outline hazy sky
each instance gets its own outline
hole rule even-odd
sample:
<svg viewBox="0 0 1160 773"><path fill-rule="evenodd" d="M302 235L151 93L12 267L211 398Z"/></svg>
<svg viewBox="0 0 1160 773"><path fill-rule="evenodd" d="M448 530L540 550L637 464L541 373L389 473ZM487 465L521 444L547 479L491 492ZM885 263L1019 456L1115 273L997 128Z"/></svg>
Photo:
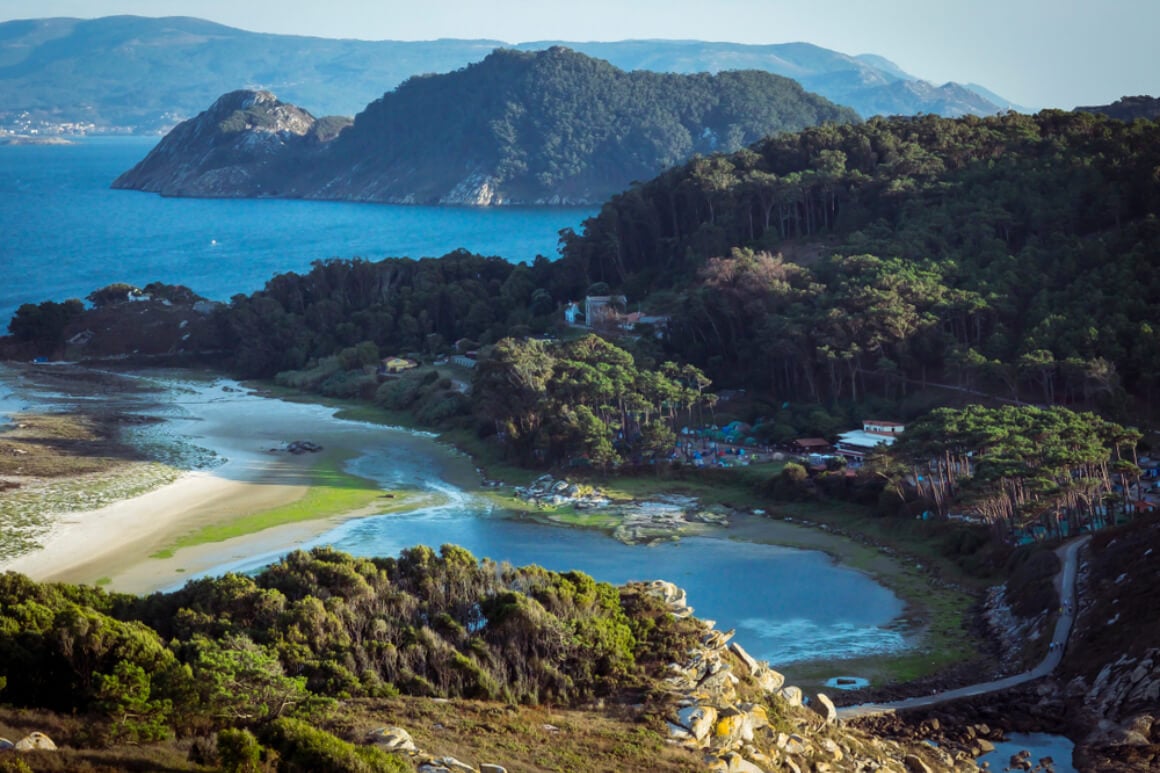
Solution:
<svg viewBox="0 0 1160 773"><path fill-rule="evenodd" d="M667 38L763 43L805 41L849 54L874 53L890 59L911 74L939 84L949 80L978 83L1019 104L1034 108L1103 104L1125 95L1160 94L1160 0L570 0L329 0L321 3L286 0L0 0L0 20L61 16L89 18L117 14L194 16L253 31L367 39L424 40L445 37L494 39L510 43L549 39L580 41Z"/></svg>

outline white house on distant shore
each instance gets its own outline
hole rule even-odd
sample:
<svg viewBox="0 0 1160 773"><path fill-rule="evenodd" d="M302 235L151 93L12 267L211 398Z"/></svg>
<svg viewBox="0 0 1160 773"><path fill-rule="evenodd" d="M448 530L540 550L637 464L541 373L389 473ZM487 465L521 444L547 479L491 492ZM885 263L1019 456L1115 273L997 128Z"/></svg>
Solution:
<svg viewBox="0 0 1160 773"><path fill-rule="evenodd" d="M877 447L884 445L888 446L894 443L897 438L905 429L905 425L899 422L876 420L864 420L862 429L848 431L840 434L835 446L838 453L850 460L861 460Z"/></svg>

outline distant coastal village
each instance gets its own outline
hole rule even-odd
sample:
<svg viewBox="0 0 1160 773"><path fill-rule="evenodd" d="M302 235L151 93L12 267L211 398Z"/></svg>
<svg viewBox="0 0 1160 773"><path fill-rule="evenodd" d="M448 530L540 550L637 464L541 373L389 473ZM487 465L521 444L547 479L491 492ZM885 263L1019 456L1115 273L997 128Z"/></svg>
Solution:
<svg viewBox="0 0 1160 773"><path fill-rule="evenodd" d="M0 126L0 137L55 137L66 138L87 136L98 131L97 125L92 123L47 123L39 121L34 121L29 118L19 118L6 125ZM101 128L100 133L110 133Z"/></svg>

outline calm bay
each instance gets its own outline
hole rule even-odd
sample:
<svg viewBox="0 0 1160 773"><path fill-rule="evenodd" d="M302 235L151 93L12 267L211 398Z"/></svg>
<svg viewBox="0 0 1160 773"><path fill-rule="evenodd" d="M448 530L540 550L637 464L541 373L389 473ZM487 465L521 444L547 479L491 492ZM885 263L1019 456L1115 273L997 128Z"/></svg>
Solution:
<svg viewBox="0 0 1160 773"><path fill-rule="evenodd" d="M457 248L518 262L534 260L537 255L555 259L560 229L577 228L595 210L571 208L502 208L434 207L263 199L172 199L149 193L109 189L110 182L143 158L157 141L153 138L85 138L71 145L0 145L0 272L0 318L3 327L22 303L83 298L96 289L115 282L183 284L213 300L227 300L235 294L254 292L276 273L309 271L312 261L333 258L438 257Z"/></svg>

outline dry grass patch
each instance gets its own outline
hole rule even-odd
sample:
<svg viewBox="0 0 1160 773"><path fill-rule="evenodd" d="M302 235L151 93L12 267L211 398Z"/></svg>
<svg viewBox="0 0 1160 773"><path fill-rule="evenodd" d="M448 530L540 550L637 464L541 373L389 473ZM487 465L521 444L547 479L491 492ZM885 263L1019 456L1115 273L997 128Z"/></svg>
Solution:
<svg viewBox="0 0 1160 773"><path fill-rule="evenodd" d="M503 765L510 773L539 773L543 771L621 773L625 771L670 771L680 773L704 770L700 755L665 743L663 723L657 718L623 706L583 711L458 700L445 702L428 699L400 697L395 699L350 701L345 704L344 729L340 732L353 741L362 742L370 730L386 725L398 725L409 731L420 749L438 755L450 755L470 764L490 763Z"/></svg>
<svg viewBox="0 0 1160 773"><path fill-rule="evenodd" d="M100 738L101 725L90 718L60 714L44 710L0 707L0 736L15 741L35 731L45 733L58 747L58 751L20 753L16 758L22 760L34 771L60 771L70 773L119 773L125 771L152 773L159 771L207 771L212 769L189 762L190 741L168 741L154 744L107 747Z"/></svg>

